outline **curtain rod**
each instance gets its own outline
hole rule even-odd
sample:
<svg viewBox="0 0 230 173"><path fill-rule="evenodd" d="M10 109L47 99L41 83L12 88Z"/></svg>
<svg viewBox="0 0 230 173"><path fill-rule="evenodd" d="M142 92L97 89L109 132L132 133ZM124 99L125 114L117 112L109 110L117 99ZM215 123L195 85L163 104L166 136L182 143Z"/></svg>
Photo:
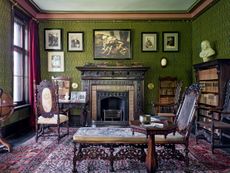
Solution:
<svg viewBox="0 0 230 173"><path fill-rule="evenodd" d="M37 22L40 22L35 18L21 6L20 7L20 3L19 5L15 0L10 0L10 1L12 4L12 9L14 9L16 7L20 9L22 11L27 15L30 17L31 17L31 19Z"/></svg>

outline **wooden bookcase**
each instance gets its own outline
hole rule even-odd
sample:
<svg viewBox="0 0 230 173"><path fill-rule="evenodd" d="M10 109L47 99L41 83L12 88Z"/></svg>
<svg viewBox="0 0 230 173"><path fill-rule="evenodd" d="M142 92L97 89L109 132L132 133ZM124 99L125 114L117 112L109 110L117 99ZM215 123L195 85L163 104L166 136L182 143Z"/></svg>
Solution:
<svg viewBox="0 0 230 173"><path fill-rule="evenodd" d="M167 104L174 103L175 94L177 83L177 78L175 77L168 76L166 77L159 77L159 104ZM170 112L174 110L164 110L162 107L160 111L159 109L158 112Z"/></svg>
<svg viewBox="0 0 230 173"><path fill-rule="evenodd" d="M226 82L230 79L230 59L216 59L216 60L208 62L193 65L197 82L199 82L201 87L201 94L199 102L199 105L197 113L197 121L201 121L206 123L211 122L211 118L208 112L212 107L223 107L225 86ZM203 129L196 133L199 134L197 135L203 136L210 141L210 128L204 125L203 127L199 127L199 129ZM226 138L226 140L230 140L230 132L229 134L225 133L223 133L223 139ZM215 117L216 120L220 120L220 116L219 118L217 114ZM219 135L219 131L215 131L216 134Z"/></svg>

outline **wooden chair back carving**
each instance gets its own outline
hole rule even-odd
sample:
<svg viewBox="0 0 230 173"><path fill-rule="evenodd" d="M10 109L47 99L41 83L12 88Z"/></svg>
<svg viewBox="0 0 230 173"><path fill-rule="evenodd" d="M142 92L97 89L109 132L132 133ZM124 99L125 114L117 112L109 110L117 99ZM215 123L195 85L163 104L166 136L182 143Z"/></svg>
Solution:
<svg viewBox="0 0 230 173"><path fill-rule="evenodd" d="M52 82L45 80L44 80L38 85L37 85L35 94L37 109L37 114L46 118L50 118L53 117L54 114L58 114L59 110L58 105L58 87Z"/></svg>
<svg viewBox="0 0 230 173"><path fill-rule="evenodd" d="M225 89L226 87L225 92L225 98L223 106L223 112L230 112L230 79L226 84ZM230 117L229 114L226 114L222 113L221 118L222 122L225 118L226 119L230 121ZM230 124L229 127L230 129Z"/></svg>
<svg viewBox="0 0 230 173"><path fill-rule="evenodd" d="M196 84L192 84L188 89L187 87L186 91L185 91L183 99L178 109L175 121L177 125L178 131L185 134L187 137L189 134L192 122L194 119L195 112L197 107L197 103L200 93L200 89L199 84L195 83Z"/></svg>
<svg viewBox="0 0 230 173"><path fill-rule="evenodd" d="M58 85L58 89L59 99L62 100L66 100L65 97L66 95L70 97L70 93L71 81L70 77L63 76L60 76L56 77L52 77L52 81L57 85Z"/></svg>

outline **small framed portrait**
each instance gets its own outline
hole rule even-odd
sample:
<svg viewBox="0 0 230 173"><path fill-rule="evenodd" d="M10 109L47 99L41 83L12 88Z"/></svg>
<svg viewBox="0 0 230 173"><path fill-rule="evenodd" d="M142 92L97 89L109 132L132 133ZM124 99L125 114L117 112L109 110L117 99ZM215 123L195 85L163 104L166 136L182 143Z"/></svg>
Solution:
<svg viewBox="0 0 230 173"><path fill-rule="evenodd" d="M71 102L82 103L86 103L86 92L84 91L72 91L71 94Z"/></svg>
<svg viewBox="0 0 230 173"><path fill-rule="evenodd" d="M104 59L108 59L106 60L113 59L123 60L126 59L131 59L132 57L132 48L131 43L132 45L131 38L131 30L127 29L98 29L93 31L93 50L94 58L95 60Z"/></svg>
<svg viewBox="0 0 230 173"><path fill-rule="evenodd" d="M48 52L48 72L64 72L64 52Z"/></svg>
<svg viewBox="0 0 230 173"><path fill-rule="evenodd" d="M67 35L68 51L72 51L75 52L79 51L80 52L84 50L84 33L82 32L68 32Z"/></svg>
<svg viewBox="0 0 230 173"><path fill-rule="evenodd" d="M179 33L177 32L163 32L163 51L166 52L175 52L179 51Z"/></svg>
<svg viewBox="0 0 230 173"><path fill-rule="evenodd" d="M46 29L48 28L44 29L44 42L45 50L50 51L62 50L62 29Z"/></svg>
<svg viewBox="0 0 230 173"><path fill-rule="evenodd" d="M141 35L141 46L142 52L152 52L157 51L157 33L155 32L142 32Z"/></svg>

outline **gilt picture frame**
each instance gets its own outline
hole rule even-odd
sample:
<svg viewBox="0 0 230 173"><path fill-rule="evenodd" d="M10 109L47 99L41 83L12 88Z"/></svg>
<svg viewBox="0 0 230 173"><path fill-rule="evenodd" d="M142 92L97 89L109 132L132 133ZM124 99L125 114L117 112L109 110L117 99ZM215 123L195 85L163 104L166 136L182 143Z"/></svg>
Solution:
<svg viewBox="0 0 230 173"><path fill-rule="evenodd" d="M161 33L164 35L162 35L163 41L163 52L178 52L179 50L179 32L165 32Z"/></svg>
<svg viewBox="0 0 230 173"><path fill-rule="evenodd" d="M61 51L62 49L62 29L57 29L45 28L44 31L44 46L46 51Z"/></svg>
<svg viewBox="0 0 230 173"><path fill-rule="evenodd" d="M158 48L157 41L158 37L157 39L158 34L155 32L142 32L141 35L141 48L142 52L156 52Z"/></svg>
<svg viewBox="0 0 230 173"><path fill-rule="evenodd" d="M108 60L111 59L123 60L124 59L131 59L132 57L132 45L131 34L131 30L127 29L97 29L93 30L93 52L94 58L95 60L104 59Z"/></svg>
<svg viewBox="0 0 230 173"><path fill-rule="evenodd" d="M84 51L84 32L68 32L67 35L67 50L70 52L80 52Z"/></svg>

